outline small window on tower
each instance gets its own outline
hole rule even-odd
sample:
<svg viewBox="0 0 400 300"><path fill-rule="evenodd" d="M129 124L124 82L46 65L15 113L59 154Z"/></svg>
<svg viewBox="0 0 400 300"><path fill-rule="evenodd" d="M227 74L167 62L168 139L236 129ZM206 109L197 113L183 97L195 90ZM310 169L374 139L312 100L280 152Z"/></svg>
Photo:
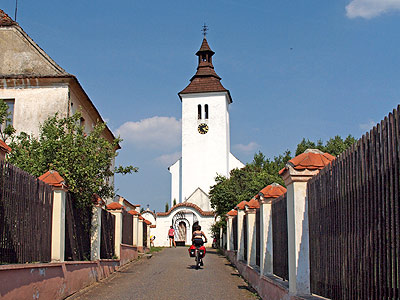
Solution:
<svg viewBox="0 0 400 300"><path fill-rule="evenodd" d="M208 119L209 118L209 114L208 105L207 103L205 106L205 119Z"/></svg>
<svg viewBox="0 0 400 300"><path fill-rule="evenodd" d="M201 119L202 115L201 117L201 106L199 103L198 108L198 119Z"/></svg>

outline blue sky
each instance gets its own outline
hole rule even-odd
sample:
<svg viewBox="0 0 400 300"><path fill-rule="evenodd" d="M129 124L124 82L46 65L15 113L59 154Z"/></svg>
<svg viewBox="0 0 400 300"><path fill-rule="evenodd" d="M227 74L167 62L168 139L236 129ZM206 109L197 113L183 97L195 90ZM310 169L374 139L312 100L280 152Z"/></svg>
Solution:
<svg viewBox="0 0 400 300"><path fill-rule="evenodd" d="M208 42L216 53L213 61L217 74L222 77L222 83L231 93L234 102L230 105L231 137L231 152L245 163L251 161L255 152L260 151L270 158L287 150L293 151L303 137L324 141L336 135L360 137L400 103L400 0L340 0L332 1L310 0L301 1L285 0L244 2L235 0L173 1L75 1L33 1L19 0L17 22L66 71L77 76L82 85L112 130L124 138L117 160L118 164L132 164L139 167L139 173L116 178L118 193L130 201L160 211L170 198L170 175L166 167L179 157L181 104L177 93L185 87L195 72L197 64L195 53L201 45L201 27L205 21L209 27ZM15 0L2 0L0 8L14 17Z"/></svg>

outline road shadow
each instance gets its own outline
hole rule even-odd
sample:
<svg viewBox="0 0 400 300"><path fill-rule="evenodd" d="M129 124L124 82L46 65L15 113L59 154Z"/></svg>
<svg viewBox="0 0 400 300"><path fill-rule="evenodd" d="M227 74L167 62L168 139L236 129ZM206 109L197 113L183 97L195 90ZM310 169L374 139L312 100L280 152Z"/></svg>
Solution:
<svg viewBox="0 0 400 300"><path fill-rule="evenodd" d="M188 264L187 269L192 269L196 270L196 269L196 267L195 265L189 265ZM203 269L200 265L199 269L197 269L198 270L202 270Z"/></svg>

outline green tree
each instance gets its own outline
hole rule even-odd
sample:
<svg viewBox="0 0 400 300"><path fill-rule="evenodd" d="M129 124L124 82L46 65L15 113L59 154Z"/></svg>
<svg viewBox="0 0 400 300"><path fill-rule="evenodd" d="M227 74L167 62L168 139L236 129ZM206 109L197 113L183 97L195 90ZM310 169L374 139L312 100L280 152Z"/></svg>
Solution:
<svg viewBox="0 0 400 300"><path fill-rule="evenodd" d="M168 202L166 202L165 207L165 212L168 212L169 210L169 206Z"/></svg>
<svg viewBox="0 0 400 300"><path fill-rule="evenodd" d="M78 113L70 117L60 118L56 115L46 120L40 127L40 133L38 138L24 133L12 138L11 146L13 150L9 156L8 161L35 176L39 176L51 169L58 171L65 180L69 190L74 193L79 204L86 206L91 205L92 195L96 194L103 198L109 198L114 196L114 187L109 181L110 177L117 173L127 174L133 172L137 172L137 168L132 166L111 168L112 161L117 155L115 151L117 144L122 140L118 138L110 142L101 136L106 125L102 123L97 123L91 132L86 134L79 122L81 115Z"/></svg>
<svg viewBox="0 0 400 300"><path fill-rule="evenodd" d="M177 203L176 204L176 199L174 197L173 201L173 205L174 207Z"/></svg>
<svg viewBox="0 0 400 300"><path fill-rule="evenodd" d="M224 215L236 205L244 200L247 201L257 194L261 189L270 184L276 182L284 185L282 178L278 174L279 170L283 168L287 162L291 158L289 150L285 152L285 153L276 157L272 160L266 159L263 153L259 152L254 155L253 161L241 169L233 169L230 173L230 177L229 178L219 175L216 178L216 184L210 188L210 200L212 208L216 211L217 215Z"/></svg>
<svg viewBox="0 0 400 300"><path fill-rule="evenodd" d="M338 135L334 136L336 137L330 138L324 146L321 140L319 140L315 143L309 140L304 138L297 146L296 151L296 156L303 153L307 149L311 148L315 148L328 153L334 156L337 156L343 152L353 144L357 141L353 136L349 135L344 140Z"/></svg>
<svg viewBox="0 0 400 300"><path fill-rule="evenodd" d="M13 127L11 123L11 114L9 111L8 106L1 98L0 100L0 138L4 141L8 139L8 137L9 137L15 133L15 129Z"/></svg>

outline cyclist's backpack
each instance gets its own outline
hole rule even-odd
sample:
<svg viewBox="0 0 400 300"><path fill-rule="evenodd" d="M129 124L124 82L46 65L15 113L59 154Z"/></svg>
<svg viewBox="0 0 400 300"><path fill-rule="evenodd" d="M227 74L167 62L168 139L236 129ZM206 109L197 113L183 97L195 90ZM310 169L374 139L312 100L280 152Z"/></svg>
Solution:
<svg viewBox="0 0 400 300"><path fill-rule="evenodd" d="M195 246L193 245L191 245L188 250L189 252L190 257L195 257Z"/></svg>
<svg viewBox="0 0 400 300"><path fill-rule="evenodd" d="M206 252L206 248L203 246L202 245L199 249L201 258L203 258L205 256Z"/></svg>

